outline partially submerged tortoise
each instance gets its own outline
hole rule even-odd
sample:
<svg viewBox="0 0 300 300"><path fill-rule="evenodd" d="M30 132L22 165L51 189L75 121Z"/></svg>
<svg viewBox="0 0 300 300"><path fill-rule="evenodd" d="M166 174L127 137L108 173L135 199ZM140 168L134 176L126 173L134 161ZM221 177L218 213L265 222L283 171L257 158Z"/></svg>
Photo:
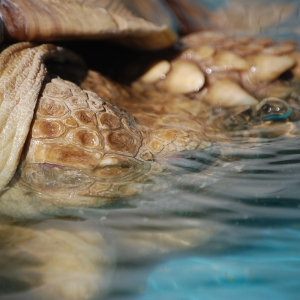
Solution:
<svg viewBox="0 0 300 300"><path fill-rule="evenodd" d="M0 153L2 158L0 166L1 213L18 217L34 215L34 210L44 206L100 206L117 197L136 193L148 178L162 171L161 160L186 150L204 149L219 141L229 141L238 137L244 138L269 137L287 133L293 134L293 122L299 119L299 55L294 42L281 42L277 44L269 39L259 39L252 37L234 37L218 32L204 32L192 34L183 38L166 54L150 62L150 68L129 85L121 85L101 75L98 71L87 69L82 58L67 49L50 44L35 44L24 42L8 45L9 38L22 41L40 40L51 41L82 36L91 38L114 37L121 43L144 48L158 49L170 46L175 43L177 36L166 26L159 26L135 17L122 7L112 5L110 1L66 1L62 10L58 1L24 0L3 1L0 9L5 42L0 57L0 105L1 142ZM89 298L72 292L66 298ZM11 227L0 227L2 234L10 233ZM39 255L37 249L29 247L32 253ZM103 244L102 240L97 236L97 244ZM189 236L184 232L188 239L195 238L195 234Z"/></svg>
<svg viewBox="0 0 300 300"><path fill-rule="evenodd" d="M118 85L94 71L85 72L84 64L80 58L68 50L49 44L36 45L28 43L13 44L1 52L1 121L2 125L1 142L1 178L2 198L7 198L25 195L32 198L42 199L62 205L101 205L108 198L129 194L135 191L134 182L142 183L150 174L160 169L155 162L158 158L181 151L206 148L213 142L227 138L221 135L229 128L247 129L254 127L263 127L265 122L272 123L273 119L297 120L296 108L299 95L297 79L299 71L296 44L292 42L282 42L276 45L271 39L256 39L252 37L234 38L223 33L213 32L203 32L184 37L172 56L157 60L148 71L128 87ZM5 37L30 40L39 39L46 40L68 38L84 34L91 37L116 35L120 41L154 49L169 46L175 41L176 35L165 26L156 26L114 7L104 10L97 1L88 2L68 1L61 12L54 2L31 0L36 9L27 11L29 3L21 1L5 1L1 8ZM75 77L80 77L80 87L66 79ZM62 17L67 10L71 18L64 23ZM281 131L291 131L291 123L286 123ZM27 137L27 142L20 164L21 153ZM79 19L86 20L79 26L74 25ZM80 19L75 13L80 5ZM87 17L93 9L93 19ZM53 12L50 16L47 12L48 8ZM59 72L58 64L63 66ZM16 18L19 23L11 21Z"/></svg>

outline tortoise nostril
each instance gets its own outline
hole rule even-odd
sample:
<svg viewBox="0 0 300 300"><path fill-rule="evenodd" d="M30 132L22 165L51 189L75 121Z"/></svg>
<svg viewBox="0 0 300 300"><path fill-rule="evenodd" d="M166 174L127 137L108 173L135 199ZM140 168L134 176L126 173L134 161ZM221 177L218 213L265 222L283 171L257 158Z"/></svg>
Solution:
<svg viewBox="0 0 300 300"><path fill-rule="evenodd" d="M293 79L294 77L294 75L292 71L290 70L287 71L280 75L278 79L281 80L285 81L289 81Z"/></svg>

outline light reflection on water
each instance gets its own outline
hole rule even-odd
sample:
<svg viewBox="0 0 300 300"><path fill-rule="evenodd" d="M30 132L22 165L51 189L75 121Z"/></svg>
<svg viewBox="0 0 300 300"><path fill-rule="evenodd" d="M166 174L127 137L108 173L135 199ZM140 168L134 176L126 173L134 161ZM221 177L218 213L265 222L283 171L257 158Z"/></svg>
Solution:
<svg viewBox="0 0 300 300"><path fill-rule="evenodd" d="M101 270L100 275L89 269L80 269L78 276L79 283L86 279L92 287L112 283L110 295L104 298L108 300L131 299L137 300L160 299L211 299L232 298L297 299L300 289L299 283L300 275L300 199L299 195L300 145L300 136L292 138L279 137L273 140L262 140L256 143L224 143L203 151L187 152L167 160L166 165L170 171L156 178L156 184L148 184L143 194L122 199L113 206L102 208L64 209L58 214L73 216L69 219L52 219L25 225L45 234L44 247L32 244L46 254L39 259L46 259L51 251L56 253L52 261L65 257L82 265L90 264ZM34 289L26 285L22 273L31 278L40 267L36 267L36 258L24 257L12 265L13 257L8 255L5 263L1 261L1 300L22 299L44 299L39 296L32 298L35 292L51 294L54 275L49 275L51 279L47 284L36 281L33 276ZM64 270L61 278L65 283L70 274ZM53 228L61 232L52 242ZM12 272L17 275L10 281L4 279ZM66 240L68 247L61 243L62 238Z"/></svg>
<svg viewBox="0 0 300 300"><path fill-rule="evenodd" d="M153 193L145 194L130 202L142 207L147 207L166 215L175 215L183 220L201 220L209 226L214 223L222 224L208 242L185 251L157 258L159 262L149 264L147 259L137 264L130 261L122 264L115 276L115 287L112 294L108 299L134 299L138 300L159 299L238 299L242 297L246 299L260 298L271 299L297 299L300 289L299 283L300 275L299 269L300 265L300 208L299 187L300 137L290 139L282 138L272 141L267 141L254 145L250 145L247 151L236 149L216 163L199 168L200 154L195 152L194 157L198 157L199 174L196 170L187 171L192 155L187 159L181 158L182 174L168 178L170 188ZM208 161L206 152L204 162ZM124 275L127 279L124 284Z"/></svg>
<svg viewBox="0 0 300 300"><path fill-rule="evenodd" d="M101 270L100 275L89 271L79 270L79 282L90 277L91 287L112 282L111 294L103 299L109 300L126 299L142 300L155 299L209 299L232 298L296 299L299 293L300 265L300 206L299 189L300 137L288 138L281 137L272 141L244 144L240 147L236 144L221 144L203 152L199 151L185 153L176 159L172 158L167 161L170 172L156 179L157 183L148 185L143 194L122 199L114 206L103 208L66 209L59 214L74 216L70 219L52 219L34 223L28 226L49 235L44 240L45 246L40 249L45 252L45 257L52 251L57 253L54 259L65 256L80 262L84 257ZM51 295L51 284L35 283L35 289L30 288L21 280L4 281L7 274L21 270L16 277L22 277L22 272L31 278L35 270L36 258L19 259L17 265L11 265L11 259L8 255L6 264L1 262L1 300L19 299L44 299L39 296L33 298L34 292L40 290ZM52 243L50 231L54 228L61 231L61 238ZM57 241L75 238L73 245L70 241L71 249ZM62 280L66 281L70 274L66 271ZM102 237L97 238L95 233L100 233ZM117 261L115 271L113 264Z"/></svg>

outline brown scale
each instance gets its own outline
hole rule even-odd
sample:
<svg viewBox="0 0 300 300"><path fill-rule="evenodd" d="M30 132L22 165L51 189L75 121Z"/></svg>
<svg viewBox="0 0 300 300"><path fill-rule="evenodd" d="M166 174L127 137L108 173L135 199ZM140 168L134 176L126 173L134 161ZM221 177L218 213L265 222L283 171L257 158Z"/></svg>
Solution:
<svg viewBox="0 0 300 300"><path fill-rule="evenodd" d="M67 113L68 111L68 109L66 105L65 104L53 99L49 98L41 98L40 101L40 105L38 111L38 113L46 117L61 117Z"/></svg>
<svg viewBox="0 0 300 300"><path fill-rule="evenodd" d="M71 142L78 145L82 145L83 147L94 148L98 147L99 148L103 148L104 141L103 140L102 135L101 138L99 134L97 131L93 131L89 129L81 128L78 129L71 132Z"/></svg>
<svg viewBox="0 0 300 300"><path fill-rule="evenodd" d="M66 129L63 123L59 121L45 120L37 120L34 124L32 130L32 137L35 138L56 138L64 134L64 133Z"/></svg>

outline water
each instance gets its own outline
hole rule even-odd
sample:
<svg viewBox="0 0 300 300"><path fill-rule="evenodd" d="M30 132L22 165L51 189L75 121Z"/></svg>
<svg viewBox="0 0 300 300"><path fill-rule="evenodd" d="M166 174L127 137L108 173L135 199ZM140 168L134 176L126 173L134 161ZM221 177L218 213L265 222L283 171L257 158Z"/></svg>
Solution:
<svg viewBox="0 0 300 300"><path fill-rule="evenodd" d="M235 161L229 162L225 157L219 166L207 167L199 173L194 170L191 175L189 184L182 177L172 180L172 190L164 191L155 195L154 199L150 196L141 199L145 206L157 207L160 214L162 210L166 216L172 214L183 220L201 220L205 222L217 223L221 225L205 244L182 252L168 255L162 259L158 257L159 262L150 263L146 260L136 264L126 262L115 275L115 289L109 299L134 299L138 300L155 299L238 299L242 298L249 299L259 298L270 299L298 299L300 288L299 284L300 274L299 270L300 262L299 240L300 230L299 171L300 153L299 149L300 137L289 139L282 138L273 142L262 143L253 151L237 151ZM141 282L137 281L132 273L145 274ZM134 278L128 278L124 284L123 275Z"/></svg>
<svg viewBox="0 0 300 300"><path fill-rule="evenodd" d="M204 151L184 152L180 157L169 159L166 163L170 172L155 178L157 184L149 183L144 192L133 197L125 197L115 204L102 208L66 208L59 211L60 217L21 223L7 231L0 232L1 241L0 258L0 299L82 299L95 292L98 296L90 298L111 300L124 299L144 300L153 299L241 299L263 298L268 299L297 299L300 291L300 200L299 196L300 136L290 138L281 136L275 139L252 142L222 143ZM104 296L106 288L110 294ZM79 287L84 285L83 292ZM76 297L71 296L76 291Z"/></svg>

